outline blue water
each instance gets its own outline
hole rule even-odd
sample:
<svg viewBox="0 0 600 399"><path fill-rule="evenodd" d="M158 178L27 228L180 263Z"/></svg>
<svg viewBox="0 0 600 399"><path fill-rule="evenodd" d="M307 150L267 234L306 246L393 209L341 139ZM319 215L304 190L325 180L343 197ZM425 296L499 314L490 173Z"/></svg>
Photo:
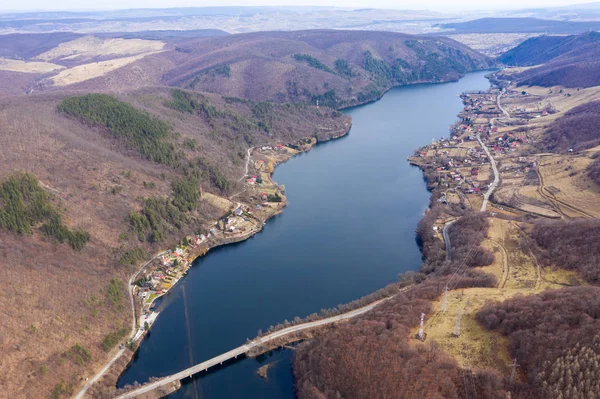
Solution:
<svg viewBox="0 0 600 399"><path fill-rule="evenodd" d="M151 377L169 375L238 346L273 324L354 300L395 281L399 273L418 269L422 258L415 240L415 228L428 205L429 197L419 169L410 166L405 159L417 148L446 134L463 106L457 95L466 90L488 89L485 72L476 72L452 83L418 85L393 89L377 102L347 110L354 120L349 136L320 145L276 168L274 180L285 185L289 204L282 214L270 220L262 232L247 241L213 250L205 257L196 260L188 275L173 288L160 305L161 314L130 365L118 382L119 387L136 381L145 382ZM290 351L280 351L267 358L241 360L186 381L181 389L170 398L294 398ZM254 372L264 361L277 361L270 371L268 382L260 378Z"/></svg>

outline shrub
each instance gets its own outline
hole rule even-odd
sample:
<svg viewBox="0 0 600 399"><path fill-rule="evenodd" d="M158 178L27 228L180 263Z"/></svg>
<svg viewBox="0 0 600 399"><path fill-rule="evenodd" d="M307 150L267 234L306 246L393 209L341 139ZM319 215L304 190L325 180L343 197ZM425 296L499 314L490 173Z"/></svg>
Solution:
<svg viewBox="0 0 600 399"><path fill-rule="evenodd" d="M121 255L120 259L120 263L124 265L135 265L139 262L143 260L148 258L147 252L143 248L139 247L135 247L126 251Z"/></svg>
<svg viewBox="0 0 600 399"><path fill-rule="evenodd" d="M92 357L88 350L84 347L79 344L74 344L71 348L65 355L70 358L75 364L81 366L90 361Z"/></svg>
<svg viewBox="0 0 600 399"><path fill-rule="evenodd" d="M101 346L104 351L108 352L116 346L119 342L119 341L125 337L127 333L127 329L121 328L106 335L103 339Z"/></svg>
<svg viewBox="0 0 600 399"><path fill-rule="evenodd" d="M123 308L123 291L124 291L122 282L115 276L108 284L106 292L108 300L112 307L119 310Z"/></svg>

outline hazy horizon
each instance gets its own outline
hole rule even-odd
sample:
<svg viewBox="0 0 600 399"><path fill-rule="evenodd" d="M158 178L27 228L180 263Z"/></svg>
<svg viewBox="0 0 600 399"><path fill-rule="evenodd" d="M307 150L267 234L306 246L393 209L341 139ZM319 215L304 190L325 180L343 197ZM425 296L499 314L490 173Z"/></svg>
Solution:
<svg viewBox="0 0 600 399"><path fill-rule="evenodd" d="M484 7L481 2L458 0L449 5L447 1L439 0L424 0L419 2L419 6L415 7L413 1L372 0L374 1L354 0L349 1L335 0L256 0L250 4L239 4L239 0L223 0L217 5L209 1L185 0L172 1L158 0L131 0L124 5L123 1L109 0L91 0L87 2L85 7L81 7L82 3L78 0L67 0L60 2L60 6L48 6L48 2L44 0L30 0L26 1L14 0L5 0L0 8L0 13L43 12L74 12L113 11L133 9L188 8L221 7L333 7L345 9L390 9L397 10L443 12L464 11L521 10L531 8L547 8L600 3L587 1L551 0L493 0L486 2Z"/></svg>

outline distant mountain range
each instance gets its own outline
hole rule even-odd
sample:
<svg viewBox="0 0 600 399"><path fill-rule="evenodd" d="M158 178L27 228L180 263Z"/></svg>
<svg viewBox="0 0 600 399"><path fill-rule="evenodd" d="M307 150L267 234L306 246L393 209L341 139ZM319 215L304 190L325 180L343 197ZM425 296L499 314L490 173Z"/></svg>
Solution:
<svg viewBox="0 0 600 399"><path fill-rule="evenodd" d="M600 30L600 21L581 22L577 21L571 21L551 20L535 18L483 18L465 22L438 24L437 27L444 29L452 29L452 33L460 33L464 34L471 33L535 33L570 34L576 34L591 31L596 31Z"/></svg>

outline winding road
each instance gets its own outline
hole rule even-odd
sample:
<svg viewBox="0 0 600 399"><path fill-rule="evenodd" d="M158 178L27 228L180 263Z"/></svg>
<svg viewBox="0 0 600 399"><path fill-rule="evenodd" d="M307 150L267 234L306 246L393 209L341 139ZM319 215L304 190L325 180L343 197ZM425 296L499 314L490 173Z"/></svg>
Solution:
<svg viewBox="0 0 600 399"><path fill-rule="evenodd" d="M480 144L490 161L492 168L494 176L494 180L493 181L484 195L482 206L480 210L482 212L486 211L487 206L489 199L493 192L497 187L499 183L499 174L495 160L492 156L489 150L485 145L481 139L480 135L478 133L476 137Z"/></svg>
<svg viewBox="0 0 600 399"><path fill-rule="evenodd" d="M493 192L497 187L500 181L499 177L499 173L496 162L489 150L486 146L481 139L479 132L476 136L479 143L489 159L491 164L494 176L494 179L487 191L484 195L482 206L480 210L482 212L486 211L489 199ZM500 99L503 93L501 90L496 99L497 106L507 118L510 118L510 114L503 108L500 102ZM496 119L491 119L491 125L494 126Z"/></svg>
<svg viewBox="0 0 600 399"><path fill-rule="evenodd" d="M131 340L136 336L137 330L137 324L133 291L133 280L139 273L143 269L154 260L168 252L164 251L157 254L150 260L142 265L130 278L127 284L132 314L132 329L129 338ZM83 398L89 388L100 379L113 364L122 356L126 349L124 346L114 356L94 377L87 382L74 398L75 399L79 399Z"/></svg>
<svg viewBox="0 0 600 399"><path fill-rule="evenodd" d="M449 236L448 231L449 227L456 221L454 219L453 221L449 222L444 225L443 231L442 231L445 244L446 254L446 261L450 261L451 253L451 245Z"/></svg>
<svg viewBox="0 0 600 399"><path fill-rule="evenodd" d="M196 374L244 354L256 346L261 345L278 338L304 330L342 321L356 317L369 311L381 303L386 301L392 297L388 297L375 302L371 304L346 313L320 320L301 324L283 329L254 340L249 343L236 348L203 362L177 373L148 384L117 397L116 399L125 399L132 398L151 391L157 388L183 379L187 377L191 377Z"/></svg>

